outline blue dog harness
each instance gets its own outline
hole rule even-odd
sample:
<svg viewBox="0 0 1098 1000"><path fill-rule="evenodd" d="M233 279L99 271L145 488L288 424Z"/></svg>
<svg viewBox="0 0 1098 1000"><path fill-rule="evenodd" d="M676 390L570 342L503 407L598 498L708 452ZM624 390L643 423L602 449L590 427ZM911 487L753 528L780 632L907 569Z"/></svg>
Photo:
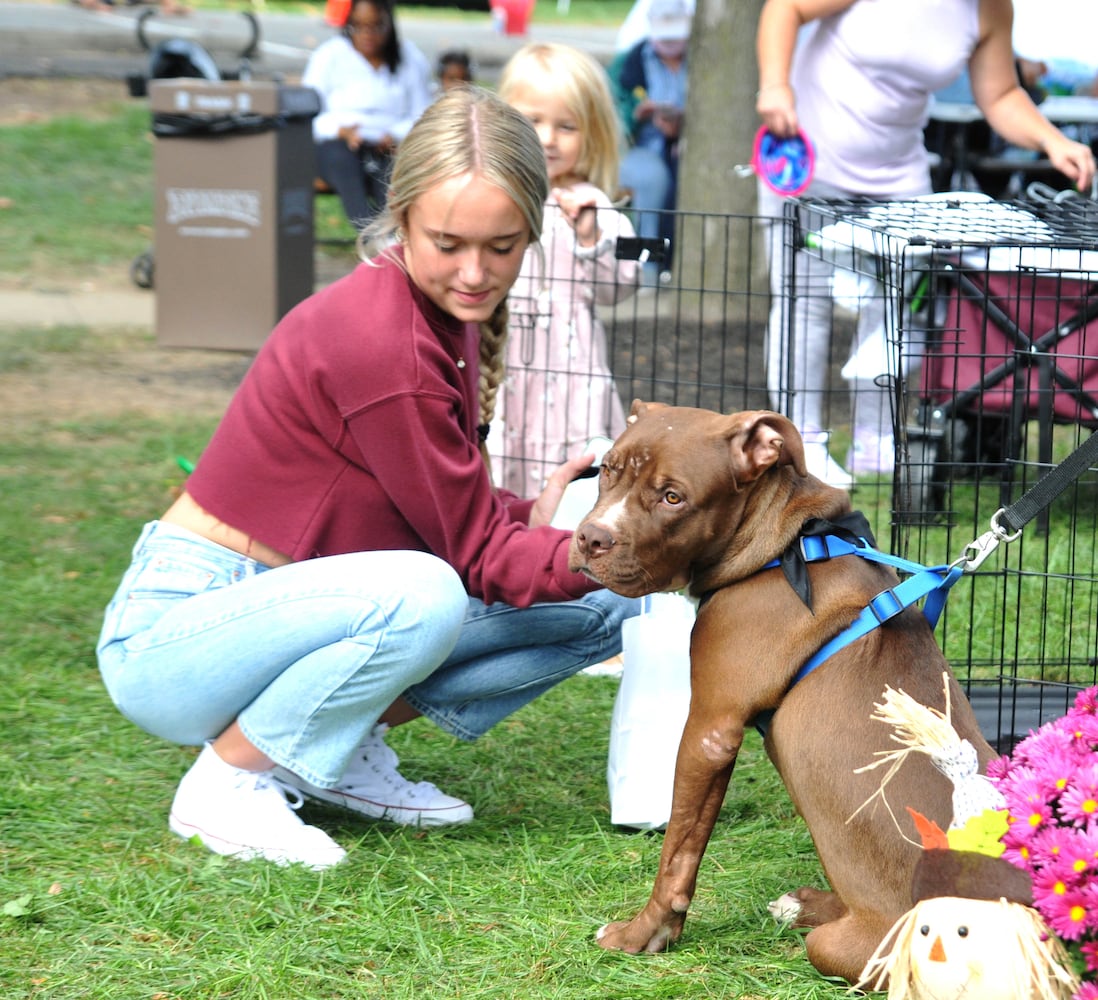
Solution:
<svg viewBox="0 0 1098 1000"><path fill-rule="evenodd" d="M791 688L838 651L885 623L907 608L925 598L923 612L932 629L936 627L949 590L964 572L964 567L958 564L929 567L892 555L880 552L865 537L853 542L835 535L803 535L798 540L801 556L806 563L817 562L848 555L856 555L867 560L890 566L910 575L895 587L886 589L875 595L850 626L827 642L803 665L790 683ZM780 567L781 561L776 559L767 564L763 569Z"/></svg>

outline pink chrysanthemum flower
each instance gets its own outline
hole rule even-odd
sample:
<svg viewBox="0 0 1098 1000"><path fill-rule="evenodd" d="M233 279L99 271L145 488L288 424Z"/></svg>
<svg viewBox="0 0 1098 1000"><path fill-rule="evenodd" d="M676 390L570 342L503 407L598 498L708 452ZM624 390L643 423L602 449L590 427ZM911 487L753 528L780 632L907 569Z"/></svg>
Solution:
<svg viewBox="0 0 1098 1000"><path fill-rule="evenodd" d="M1098 716L1093 715L1077 714L1072 717L1072 727L1073 745L1084 752L1093 751L1098 743Z"/></svg>
<svg viewBox="0 0 1098 1000"><path fill-rule="evenodd" d="M986 769L986 774L993 782L997 782L1010 773L1014 766L1014 761L1009 755L1003 755L989 762Z"/></svg>
<svg viewBox="0 0 1098 1000"><path fill-rule="evenodd" d="M1073 877L1068 873L1053 865L1047 865L1032 873L1031 879L1034 898L1040 905L1040 901L1047 900L1051 902L1064 897L1072 890L1078 888Z"/></svg>
<svg viewBox="0 0 1098 1000"><path fill-rule="evenodd" d="M1079 767L1069 781L1059 801L1058 813L1064 821L1074 823L1081 826L1094 821L1098 821L1098 757L1095 761Z"/></svg>
<svg viewBox="0 0 1098 1000"><path fill-rule="evenodd" d="M1087 896L1081 889L1069 888L1064 891L1039 892L1036 883L1034 889L1034 901L1051 929L1060 937L1066 941L1079 941L1088 928Z"/></svg>
<svg viewBox="0 0 1098 1000"><path fill-rule="evenodd" d="M1072 777L1078 770L1081 764L1085 764L1087 759L1081 759L1078 752L1068 745L1059 741L1046 747L1041 760L1031 765L1039 776L1042 787L1046 789L1047 795L1052 798L1065 790Z"/></svg>
<svg viewBox="0 0 1098 1000"><path fill-rule="evenodd" d="M1098 873L1098 827L1091 825L1082 827L1051 826L1042 831L1031 844L1031 858L1033 866L1051 869L1067 881L1081 886L1090 883Z"/></svg>
<svg viewBox="0 0 1098 1000"><path fill-rule="evenodd" d="M1092 687L1078 693L1073 707L1072 712L1094 716L1098 716L1098 687Z"/></svg>
<svg viewBox="0 0 1098 1000"><path fill-rule="evenodd" d="M1068 871L1072 869L1074 856L1065 850L1065 841L1072 831L1059 826L1047 825L1036 832L1025 844L1027 850L1025 855L1027 862L1026 866L1035 870L1064 865Z"/></svg>
<svg viewBox="0 0 1098 1000"><path fill-rule="evenodd" d="M1041 727L1016 746L1010 757L993 761L986 771L1008 804L1008 832L1003 836L1004 858L1030 874L1035 905L1053 933L1063 940L1079 969L1086 969L1076 1000L1098 1000L1098 686L1079 693L1071 710L1063 717Z"/></svg>
<svg viewBox="0 0 1098 1000"><path fill-rule="evenodd" d="M999 787L1006 801L1009 826L1008 837L1003 841L1008 844L1029 841L1037 830L1052 819L1053 811L1047 784L1033 768L1027 766L1018 769L1010 775L1010 780L1000 783Z"/></svg>
<svg viewBox="0 0 1098 1000"><path fill-rule="evenodd" d="M1079 989L1074 995L1074 1000L1098 1000L1098 984L1091 982L1084 982Z"/></svg>

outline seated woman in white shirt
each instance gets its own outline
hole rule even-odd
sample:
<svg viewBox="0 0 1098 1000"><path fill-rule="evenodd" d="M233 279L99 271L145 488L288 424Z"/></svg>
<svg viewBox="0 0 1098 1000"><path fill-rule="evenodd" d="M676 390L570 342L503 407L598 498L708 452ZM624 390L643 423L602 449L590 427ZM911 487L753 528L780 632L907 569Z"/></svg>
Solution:
<svg viewBox="0 0 1098 1000"><path fill-rule="evenodd" d="M301 82L319 92L323 108L313 121L318 176L339 195L346 217L358 228L367 225L383 206L391 160L397 146L433 98L431 64L415 45L398 37L391 0L353 0L341 33L320 45L310 57Z"/></svg>

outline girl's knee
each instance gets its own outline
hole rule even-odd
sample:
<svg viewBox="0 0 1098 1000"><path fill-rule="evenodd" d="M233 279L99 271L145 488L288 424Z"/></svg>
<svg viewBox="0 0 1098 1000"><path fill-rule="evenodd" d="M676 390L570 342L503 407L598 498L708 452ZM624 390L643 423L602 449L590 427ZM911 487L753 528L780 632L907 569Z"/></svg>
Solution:
<svg viewBox="0 0 1098 1000"><path fill-rule="evenodd" d="M440 621L449 623L455 637L463 624L467 614L469 598L460 577L454 568L442 560L428 555L428 562L424 568L421 586L417 586L423 601L435 614Z"/></svg>
<svg viewBox="0 0 1098 1000"><path fill-rule="evenodd" d="M443 659L456 643L468 612L469 598L459 575L449 564L435 556L423 552L409 551L391 553L380 568L388 588L390 601L388 609L389 623L395 633L412 632L416 635L415 647L425 659L436 659L431 651L437 650L437 659Z"/></svg>

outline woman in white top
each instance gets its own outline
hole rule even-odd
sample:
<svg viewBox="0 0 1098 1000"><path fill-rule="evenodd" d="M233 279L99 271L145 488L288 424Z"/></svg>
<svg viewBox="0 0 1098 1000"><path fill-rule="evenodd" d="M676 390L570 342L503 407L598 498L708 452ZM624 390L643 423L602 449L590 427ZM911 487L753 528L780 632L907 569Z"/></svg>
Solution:
<svg viewBox="0 0 1098 1000"><path fill-rule="evenodd" d="M313 122L318 175L338 194L348 219L360 229L375 217L383 206L391 160L397 146L433 98L431 64L414 44L398 37L391 0L353 0L341 33L319 46L309 58L302 83L320 93L322 109Z"/></svg>
<svg viewBox="0 0 1098 1000"><path fill-rule="evenodd" d="M1095 159L1089 147L1068 138L1047 121L1017 81L1011 44L1012 0L767 0L760 16L757 40L759 79L756 109L765 126L778 136L791 136L801 127L816 147L816 170L807 197L905 199L931 192L929 161L922 139L931 95L968 70L976 102L992 128L1012 144L1039 150L1078 188L1088 190L1095 173ZM773 225L767 243L774 303L769 330L768 382L774 407L784 409L804 434L809 470L834 485L849 488L852 478L828 453L825 402L831 335L830 267L808 254L800 254L795 267L797 288L787 288L779 225ZM853 380L853 444L847 460L850 473L890 473L895 461L886 393L871 378ZM884 322L884 300L873 299L861 309L853 351ZM782 200L760 183L759 216L769 219L782 217ZM782 308L793 301L793 330L788 332ZM814 21L811 35L797 39L801 27Z"/></svg>

